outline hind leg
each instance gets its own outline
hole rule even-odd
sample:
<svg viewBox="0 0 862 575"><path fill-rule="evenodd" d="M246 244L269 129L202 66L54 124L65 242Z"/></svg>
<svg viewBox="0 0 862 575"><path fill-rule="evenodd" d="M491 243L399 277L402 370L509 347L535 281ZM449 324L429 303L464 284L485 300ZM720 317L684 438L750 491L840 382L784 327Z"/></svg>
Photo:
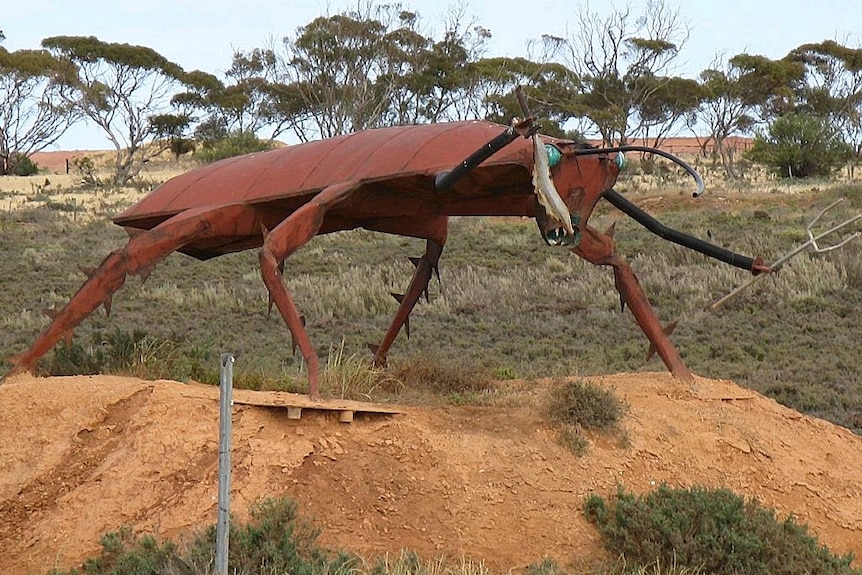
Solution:
<svg viewBox="0 0 862 575"><path fill-rule="evenodd" d="M614 242L610 237L588 226L584 230L580 244L571 250L576 254L594 264L612 266L614 270L615 286L621 297L621 301L631 310L638 324L651 343L650 350L658 354L670 372L679 379L692 383L695 378L684 363L666 331L662 326L646 295L641 288L635 275L626 261L616 252Z"/></svg>
<svg viewBox="0 0 862 575"><path fill-rule="evenodd" d="M52 349L60 340L70 337L75 327L102 304L109 313L113 294L124 285L127 275L136 274L146 277L157 263L174 251L192 241L221 235L234 228L241 219L257 217L251 209L240 205L233 205L221 208L189 210L177 215L149 231L138 234L131 238L125 247L109 254L102 263L62 309L53 314L52 322L27 351L13 358L14 365L7 376L30 370L42 356Z"/></svg>

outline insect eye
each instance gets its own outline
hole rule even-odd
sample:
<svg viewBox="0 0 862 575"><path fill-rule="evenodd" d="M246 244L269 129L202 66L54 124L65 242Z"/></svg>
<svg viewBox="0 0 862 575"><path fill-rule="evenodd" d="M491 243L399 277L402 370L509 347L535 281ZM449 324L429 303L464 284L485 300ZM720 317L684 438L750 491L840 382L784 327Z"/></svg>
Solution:
<svg viewBox="0 0 862 575"><path fill-rule="evenodd" d="M621 170L625 169L627 165L627 160L623 152L619 151L615 159L615 162L618 168Z"/></svg>
<svg viewBox="0 0 862 575"><path fill-rule="evenodd" d="M562 158L562 154L560 150L555 146L551 144L545 144L545 149L547 153L549 166L552 168L558 164Z"/></svg>

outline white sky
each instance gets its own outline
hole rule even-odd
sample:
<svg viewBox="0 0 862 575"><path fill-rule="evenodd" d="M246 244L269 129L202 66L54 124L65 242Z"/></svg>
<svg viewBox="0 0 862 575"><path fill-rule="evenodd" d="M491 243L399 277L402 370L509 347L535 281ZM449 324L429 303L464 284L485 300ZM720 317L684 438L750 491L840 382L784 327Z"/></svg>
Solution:
<svg viewBox="0 0 862 575"><path fill-rule="evenodd" d="M199 69L221 76L221 71L229 67L234 49L247 50L265 45L269 39L295 35L296 29L320 15L338 13L357 5L357 0L32 0L3 0L0 27L7 37L2 46L9 51L38 48L43 38L56 35L95 36L105 42L122 42L150 47L187 70ZM711 63L718 52L730 56L745 52L779 59L801 44L833 39L857 48L862 34L862 0L667 0L668 5L679 6L681 15L693 32L680 57L681 75L693 78ZM434 30L442 30L442 20L452 5L461 6L466 16L492 32L488 56L528 56L527 43L544 35L567 36L581 2L574 0L402 0L402 7L419 13L424 25ZM60 148L105 148L108 142L96 128L77 128L61 139ZM610 10L609 6L625 6L625 1L589 3L593 11ZM636 14L644 1L629 0Z"/></svg>

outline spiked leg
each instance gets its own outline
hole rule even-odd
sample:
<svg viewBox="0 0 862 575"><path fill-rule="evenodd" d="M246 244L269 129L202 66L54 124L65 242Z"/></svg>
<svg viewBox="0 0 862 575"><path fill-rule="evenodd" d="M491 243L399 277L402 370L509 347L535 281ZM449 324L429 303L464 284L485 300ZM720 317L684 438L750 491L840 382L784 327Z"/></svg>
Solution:
<svg viewBox="0 0 862 575"><path fill-rule="evenodd" d="M445 240L445 235L441 241L427 239L425 255L414 261L416 268L408 289L403 295L398 295L399 307L380 345L376 346L370 346L374 355L373 365L382 366L386 365L386 356L392 344L403 326L407 326L409 338L409 316L422 294L427 293L428 285L433 273L437 270L439 259L442 252Z"/></svg>
<svg viewBox="0 0 862 575"><path fill-rule="evenodd" d="M628 305L638 323L650 342L650 349L659 355L670 372L678 378L688 382L694 382L694 377L684 363L660 322L647 297L641 288L635 275L628 264L615 250L614 242L610 237L587 226L582 237L580 244L571 251L593 263L599 265L609 265L614 268L615 284L623 305Z"/></svg>
<svg viewBox="0 0 862 575"><path fill-rule="evenodd" d="M102 304L109 313L113 293L123 286L127 275L134 274L145 277L160 260L191 241L224 234L233 228L242 218L255 218L254 213L248 208L235 205L222 208L189 210L175 216L149 231L138 234L131 238L125 247L110 253L96 270L88 270L89 278L61 311L51 313L53 320L46 330L41 334L29 350L13 358L14 364L7 376L30 370L42 356L55 346L62 339L68 339L75 327Z"/></svg>
<svg viewBox="0 0 862 575"><path fill-rule="evenodd" d="M328 187L323 190L310 201L294 212L271 231L265 233L265 240L260 252L261 275L273 302L290 330L293 342L298 346L308 366L309 388L309 395L315 397L319 396L319 359L305 328L303 320L291 296L284 285L280 264L297 249L306 243L316 235L320 228L327 210L350 195L357 186L353 182Z"/></svg>

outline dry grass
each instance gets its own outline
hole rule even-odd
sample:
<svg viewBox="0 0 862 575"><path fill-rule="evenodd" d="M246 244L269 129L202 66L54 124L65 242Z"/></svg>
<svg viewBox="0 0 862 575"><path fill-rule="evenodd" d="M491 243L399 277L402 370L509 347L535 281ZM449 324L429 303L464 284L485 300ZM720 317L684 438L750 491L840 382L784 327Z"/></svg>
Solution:
<svg viewBox="0 0 862 575"><path fill-rule="evenodd" d="M765 279L714 314L701 309L747 279L745 272L718 263L655 237L602 202L590 222L600 230L615 221L618 250L628 258L662 320L681 320L673 337L690 368L703 375L733 379L790 405L857 429L862 428L862 343L857 336L862 313L862 241L830 254L802 254L776 276ZM664 369L656 358L645 364L646 341L629 313L621 314L611 270L590 265L566 251L545 247L531 221L519 219L454 218L441 262L442 283L430 283L431 303L420 302L411 318L411 337L400 336L389 355L392 369L412 370L417 378L427 361L466 372L469 364L481 372L474 379L550 377ZM111 319L97 312L78 327L78 340L86 347L113 330L141 330L156 341L170 341L175 348L168 377L207 378L223 350L237 354L237 377L252 386L294 388L304 376L304 362L291 354L290 337L277 313L269 315L255 252L243 252L202 263L174 254L157 267L146 286L132 280L116 295ZM38 310L65 303L83 280L76 267L94 265L125 241L125 232L109 223L110 217L144 193L151 184L125 190L85 189L52 175L0 181L0 259L8 287L0 295L0 345L7 356L22 351L49 321ZM287 261L286 282L308 323L310 337L334 371L333 394L368 394L381 388L378 379L354 384L369 358L365 343L379 342L397 306L389 292L403 292L414 269L405 256L421 255L425 242L358 230L316 238ZM622 180L617 188L667 224L742 252L774 258L805 240L804 224L837 195L850 197L832 216L835 222L862 208L862 186L836 182L768 182L745 189L726 187L711 190L697 201L689 198L690 182L680 177L664 187L631 192L633 177ZM458 382L438 369L428 386L461 387L442 392L455 400L484 401L483 384Z"/></svg>

